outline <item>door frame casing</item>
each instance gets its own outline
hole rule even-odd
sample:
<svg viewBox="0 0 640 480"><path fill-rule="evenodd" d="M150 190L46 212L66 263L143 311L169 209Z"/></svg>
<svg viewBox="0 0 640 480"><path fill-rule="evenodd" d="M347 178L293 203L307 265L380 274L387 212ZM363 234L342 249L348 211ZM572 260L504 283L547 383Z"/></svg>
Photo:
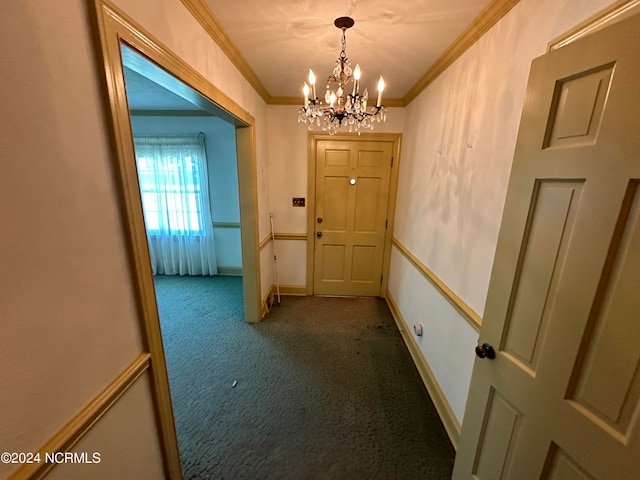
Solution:
<svg viewBox="0 0 640 480"><path fill-rule="evenodd" d="M171 479L182 478L175 426L153 280L136 168L129 111L127 102L120 48L124 44L154 63L208 99L233 117L236 129L236 143L239 183L241 238L245 319L250 322L258 322L260 318L260 272L258 242L256 145L255 136L255 119L199 73L108 0L93 0L96 41L96 54L102 63L96 66L104 77L106 123L114 156L113 166L117 192L120 202L123 227L129 258L129 265L139 317L144 350L150 355L149 369L152 379L153 402L166 474Z"/></svg>
<svg viewBox="0 0 640 480"><path fill-rule="evenodd" d="M378 296L384 298L388 287L389 273L395 213L402 133L396 133L341 133L333 135L310 132L308 136L308 183L307 196L307 258L306 295L313 295L314 287L315 223L315 204L317 164L317 143L322 140L368 142L366 141L392 142L392 160L387 207L387 227L385 233L382 267L382 279Z"/></svg>

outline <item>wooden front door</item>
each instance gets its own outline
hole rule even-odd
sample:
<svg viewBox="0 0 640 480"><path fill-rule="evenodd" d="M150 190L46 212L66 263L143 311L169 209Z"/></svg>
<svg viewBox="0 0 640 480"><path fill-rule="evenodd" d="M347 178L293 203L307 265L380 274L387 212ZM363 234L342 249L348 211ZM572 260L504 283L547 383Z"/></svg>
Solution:
<svg viewBox="0 0 640 480"><path fill-rule="evenodd" d="M393 150L394 141L363 141L356 139L317 140L315 155L316 163L314 233L314 294L339 295L379 296L381 290L383 257L384 252Z"/></svg>
<svg viewBox="0 0 640 480"><path fill-rule="evenodd" d="M632 17L533 61L479 342L495 348L495 359L476 358L454 471L453 479L597 479L636 480L640 478L640 216L640 16Z"/></svg>

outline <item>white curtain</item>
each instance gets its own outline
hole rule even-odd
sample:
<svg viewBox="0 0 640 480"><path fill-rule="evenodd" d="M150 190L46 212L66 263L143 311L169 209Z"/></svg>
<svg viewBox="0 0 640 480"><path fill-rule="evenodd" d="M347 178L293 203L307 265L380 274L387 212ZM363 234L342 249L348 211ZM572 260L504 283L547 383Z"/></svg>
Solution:
<svg viewBox="0 0 640 480"><path fill-rule="evenodd" d="M213 230L210 210L207 165L203 134L195 136L157 137L135 137L135 149L139 180L153 273L169 275L216 275L217 271Z"/></svg>

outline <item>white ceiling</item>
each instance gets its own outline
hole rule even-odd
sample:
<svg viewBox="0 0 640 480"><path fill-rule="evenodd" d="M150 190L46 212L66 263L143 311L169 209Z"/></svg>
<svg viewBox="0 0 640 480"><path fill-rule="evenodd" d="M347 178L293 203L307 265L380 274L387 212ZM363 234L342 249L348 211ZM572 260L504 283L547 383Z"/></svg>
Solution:
<svg viewBox="0 0 640 480"><path fill-rule="evenodd" d="M433 64L490 2L490 0L414 0L396 1L374 0L327 0L319 3L309 0L245 0L241 2L224 0L203 0L271 97L302 97L301 88L310 67L321 80L329 75L340 52L341 31L332 24L336 17L351 16L355 21L355 26L347 30L347 55L353 66L360 64L362 72L361 85L375 95L378 75L385 77L385 99L402 99ZM123 45L122 49L129 105L137 112L180 110L225 117L225 113L183 83Z"/></svg>
<svg viewBox="0 0 640 480"><path fill-rule="evenodd" d="M200 111L199 107L193 103L174 93L153 80L153 73L146 76L137 72L126 66L124 72L125 76L127 96L129 108L134 111L155 111L159 110Z"/></svg>
<svg viewBox="0 0 640 480"><path fill-rule="evenodd" d="M490 0L286 0L203 0L271 96L278 97L301 97L302 84L306 79L308 68L312 68L320 80L329 75L340 52L341 31L332 24L339 16L351 16L356 24L346 32L347 47L346 53L353 66L360 64L362 71L361 85L375 93L378 76L382 75L386 81L385 97L398 99L404 97L433 64L490 2Z"/></svg>
<svg viewBox="0 0 640 480"><path fill-rule="evenodd" d="M133 115L147 115L170 111L174 114L179 111L182 115L215 116L234 125L235 119L229 114L186 84L125 45L121 45L121 51L128 106Z"/></svg>

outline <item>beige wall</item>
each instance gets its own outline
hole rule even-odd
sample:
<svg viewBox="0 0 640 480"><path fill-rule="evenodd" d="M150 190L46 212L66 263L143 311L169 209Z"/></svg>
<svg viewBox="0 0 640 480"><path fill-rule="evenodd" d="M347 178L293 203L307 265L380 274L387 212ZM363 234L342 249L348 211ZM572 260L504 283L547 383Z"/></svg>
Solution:
<svg viewBox="0 0 640 480"><path fill-rule="evenodd" d="M545 53L548 42L609 4L611 0L521 0L513 9L406 108L403 145L394 236L479 314L483 313L493 259L531 59ZM413 268L396 249L392 258L390 290L407 322L424 324L425 334L420 340L420 347L458 421L462 419L474 357L473 348L478 335L454 309L447 309L430 284L422 277L406 271ZM433 297L432 302L422 300Z"/></svg>
<svg viewBox="0 0 640 480"><path fill-rule="evenodd" d="M2 112L0 120L0 314L0 451L36 451L124 370L143 349L133 292L107 138L108 126L104 113L99 67L92 46L86 3L82 0L5 2L0 17L0 101ZM138 417L129 420L127 432L114 428L113 435L144 435L156 426ZM151 470L161 468L161 457L157 442L138 445ZM133 410L151 412L152 405L148 394L129 397L128 404ZM105 467L118 463L109 445L104 444ZM0 478L4 478L15 466L0 463ZM108 430L111 421L109 415L102 420Z"/></svg>
<svg viewBox="0 0 640 480"><path fill-rule="evenodd" d="M84 0L8 2L0 17L0 59L3 69L0 81L2 112L0 130L0 210L3 227L0 236L0 317L2 321L0 352L0 450L30 452L42 446L126 368L143 349L128 264L112 162L108 146L109 121L104 111L102 67L96 59L89 19L91 12ZM260 238L269 232L267 177L266 106L178 0L118 0L119 7L255 117ZM154 424L150 391L139 379L76 447L101 450L102 461L96 475L123 470L130 460L121 456L132 444L128 440L118 441L120 433L133 442L146 467L137 478L159 479L161 456ZM73 479L79 471L57 466L55 475ZM271 275L271 258L263 257L263 277ZM15 466L0 463L0 478L4 478Z"/></svg>
<svg viewBox="0 0 640 480"><path fill-rule="evenodd" d="M165 478L162 466L155 457L160 447L153 411L147 407L151 401L151 383L149 375L143 375L78 443L71 451L91 458L94 463L78 464L60 464L47 476L47 480L76 480L151 479L156 480ZM99 464L94 457L94 453L100 453ZM131 424L138 427L132 429Z"/></svg>

